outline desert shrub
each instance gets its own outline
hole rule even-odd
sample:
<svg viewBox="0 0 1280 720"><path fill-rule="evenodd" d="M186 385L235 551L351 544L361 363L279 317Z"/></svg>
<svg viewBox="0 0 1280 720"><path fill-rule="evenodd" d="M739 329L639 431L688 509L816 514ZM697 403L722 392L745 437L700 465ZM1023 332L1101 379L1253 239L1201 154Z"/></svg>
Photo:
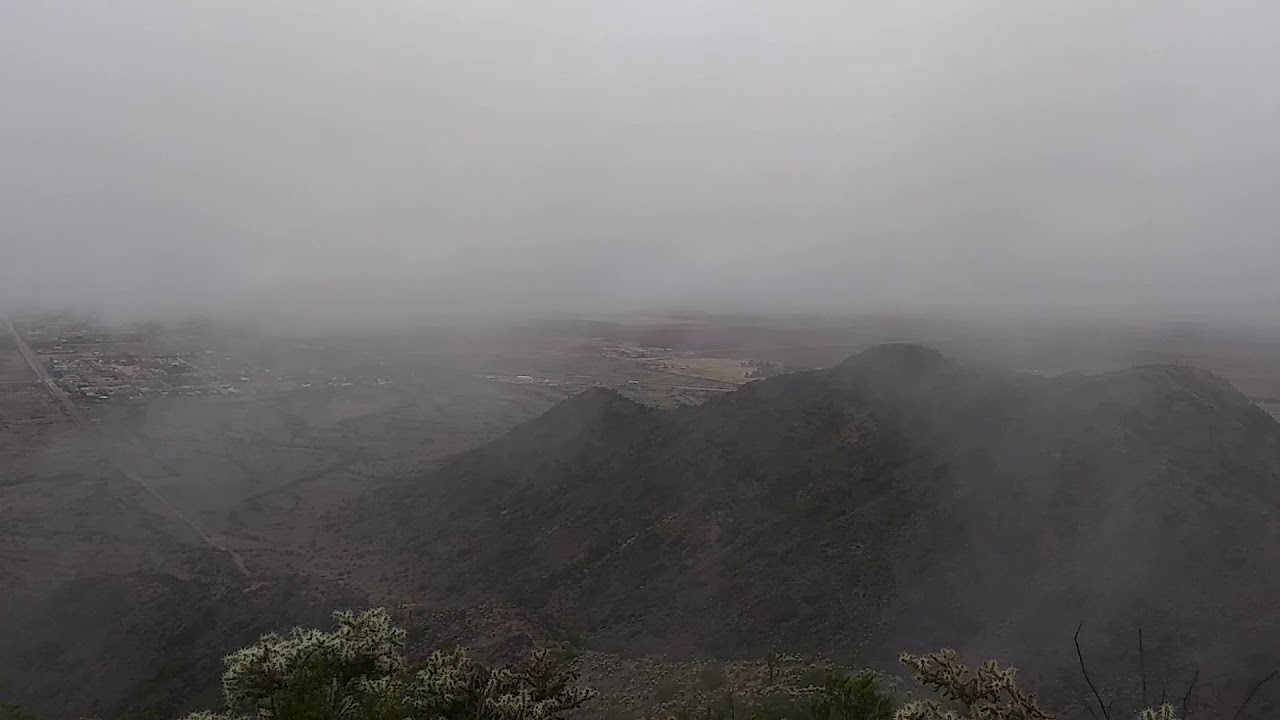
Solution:
<svg viewBox="0 0 1280 720"><path fill-rule="evenodd" d="M14 704L5 704L0 706L0 717L4 720L37 720L35 716L25 712L20 705Z"/></svg>
<svg viewBox="0 0 1280 720"><path fill-rule="evenodd" d="M728 680L726 673L722 665L718 664L710 664L701 668L698 674L699 682L703 689L709 691L714 691L719 690L727 684Z"/></svg>
<svg viewBox="0 0 1280 720"><path fill-rule="evenodd" d="M809 704L804 697L794 693L780 692L761 698L752 706L747 711L748 720L802 720L810 714Z"/></svg>
<svg viewBox="0 0 1280 720"><path fill-rule="evenodd" d="M805 671L800 679L800 687L808 687L819 688L824 686L830 671L822 667L812 667Z"/></svg>
<svg viewBox="0 0 1280 720"><path fill-rule="evenodd" d="M742 711L740 701L731 693L724 693L700 704L696 703L670 713L666 716L668 720L734 720L748 715Z"/></svg>
<svg viewBox="0 0 1280 720"><path fill-rule="evenodd" d="M546 651L535 652L523 663L493 670L475 661L462 649L435 652L419 665L409 665L403 653L405 634L382 608L361 613L343 612L335 614L337 628L334 632L297 628L289 635L266 634L255 644L227 656L222 688L228 710L222 714L203 712L190 715L186 720L409 720L419 718L434 720L549 720L584 705L594 693L574 686L577 677Z"/></svg>
<svg viewBox="0 0 1280 720"><path fill-rule="evenodd" d="M666 680L661 682L654 688L653 697L653 703L660 705L671 702L676 699L680 692L680 687L674 680Z"/></svg>
<svg viewBox="0 0 1280 720"><path fill-rule="evenodd" d="M891 720L895 711L895 704L892 697L878 688L875 676L868 672L852 676L838 671L829 673L821 690L811 701L811 715L814 720Z"/></svg>
<svg viewBox="0 0 1280 720"><path fill-rule="evenodd" d="M1017 687L1015 668L1001 666L995 661L989 661L975 670L971 670L960 662L954 650L945 649L921 657L905 653L900 658L901 662L916 671L916 680L957 707L952 709L935 700L917 700L903 705L893 716L894 720L1048 720L1056 720L1054 716L1039 707L1036 697ZM1180 720L1172 705L1163 704L1154 708L1143 709L1136 714L1135 720Z"/></svg>
<svg viewBox="0 0 1280 720"><path fill-rule="evenodd" d="M726 694L701 708L678 713L672 717L692 720L892 720L895 708L893 698L878 687L876 677L870 673L851 675L838 671L824 673L821 680L790 691L774 693L748 704L731 694Z"/></svg>

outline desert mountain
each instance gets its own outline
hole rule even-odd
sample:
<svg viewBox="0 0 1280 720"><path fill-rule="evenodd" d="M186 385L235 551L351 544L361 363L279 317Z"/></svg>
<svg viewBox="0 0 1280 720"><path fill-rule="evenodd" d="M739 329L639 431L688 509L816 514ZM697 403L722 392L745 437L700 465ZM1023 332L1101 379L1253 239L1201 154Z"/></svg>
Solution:
<svg viewBox="0 0 1280 720"><path fill-rule="evenodd" d="M836 367L761 380L699 406L662 411L639 406L611 390L592 389L383 498L358 529L410 567L409 584L431 602L461 605L495 599L553 617L602 650L682 656L757 657L774 650L814 653L878 665L890 665L898 651L952 646L976 659L993 656L1015 663L1051 701L1076 712L1082 689L1071 638L1078 622L1087 622L1081 641L1108 693L1137 693L1136 629L1144 628L1150 690L1181 694L1195 669L1202 670L1196 700L1209 708L1237 701L1280 660L1280 455L1280 425L1224 381L1200 370L1151 365L1103 375L1048 378L962 366L920 345L888 345L870 349Z"/></svg>

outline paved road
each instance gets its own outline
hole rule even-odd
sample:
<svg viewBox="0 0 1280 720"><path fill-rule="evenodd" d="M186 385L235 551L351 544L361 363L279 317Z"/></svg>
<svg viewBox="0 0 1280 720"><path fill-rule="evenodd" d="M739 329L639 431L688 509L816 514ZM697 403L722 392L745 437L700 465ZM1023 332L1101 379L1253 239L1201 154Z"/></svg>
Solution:
<svg viewBox="0 0 1280 720"><path fill-rule="evenodd" d="M117 449L104 439L102 435L89 421L75 404L56 383L38 357L15 327L10 318L5 317L5 324L9 333L13 338L20 353L51 394L77 426L95 440L99 450L118 473L139 486L152 496L172 515L192 530L202 542L228 555L239 572L247 576L249 572L243 560L236 552L217 542L207 533L167 500L148 482L121 458Z"/></svg>

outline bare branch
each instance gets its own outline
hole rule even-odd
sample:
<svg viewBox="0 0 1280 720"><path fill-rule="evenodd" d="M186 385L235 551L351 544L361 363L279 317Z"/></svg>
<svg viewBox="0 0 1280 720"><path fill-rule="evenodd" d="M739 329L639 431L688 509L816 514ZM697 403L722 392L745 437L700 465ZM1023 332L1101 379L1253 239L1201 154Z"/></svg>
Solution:
<svg viewBox="0 0 1280 720"><path fill-rule="evenodd" d="M1186 720L1189 712L1189 704L1191 696L1199 675L1199 669L1197 669L1185 694L1182 701L1182 711L1181 716L1182 720Z"/></svg>
<svg viewBox="0 0 1280 720"><path fill-rule="evenodd" d="M1138 635L1138 643L1141 685L1141 692L1142 708L1148 707L1147 700L1147 685L1145 669L1145 661L1143 639L1143 632L1140 626L1137 631Z"/></svg>
<svg viewBox="0 0 1280 720"><path fill-rule="evenodd" d="M1248 704L1259 689L1269 681L1280 675L1280 671L1273 671L1257 683L1233 716L1231 720L1237 720Z"/></svg>
<svg viewBox="0 0 1280 720"><path fill-rule="evenodd" d="M1102 699L1100 694L1088 674L1078 638L1083 626L1083 621L1078 627L1073 638L1082 673L1086 682L1096 698L1105 720L1111 720L1109 709Z"/></svg>

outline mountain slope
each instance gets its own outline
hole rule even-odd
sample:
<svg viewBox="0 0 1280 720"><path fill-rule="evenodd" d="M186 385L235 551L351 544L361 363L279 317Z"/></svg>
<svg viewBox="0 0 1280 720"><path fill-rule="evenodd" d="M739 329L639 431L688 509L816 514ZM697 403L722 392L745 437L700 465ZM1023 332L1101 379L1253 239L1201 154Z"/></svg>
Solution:
<svg viewBox="0 0 1280 720"><path fill-rule="evenodd" d="M1149 671L1171 683L1185 683L1195 665L1205 667L1201 685L1211 703L1257 678L1242 677L1280 647L1280 578L1271 572L1280 542L1280 425L1222 380L1201 371L1156 365L1105 375L1048 379L962 367L924 347L893 345L874 348L834 368L763 380L697 407L655 412L605 390L591 390L404 489L372 516L370 532L412 559L415 587L436 601L462 603L494 598L551 614L608 650L685 655L756 656L775 649L890 661L899 650L951 645L974 654L1002 656L1024 667L1059 700L1067 697L1076 670L1070 635L1079 620L1093 621L1085 635L1100 672L1135 666L1132 637L1138 625L1146 628Z"/></svg>
<svg viewBox="0 0 1280 720"><path fill-rule="evenodd" d="M198 543L190 531L137 485L109 471L86 438L67 425L51 424L42 442L22 442L10 435L0 457L0 705L13 704L40 718L145 716L174 717L218 699L222 657L267 632L300 623L323 624L332 609L356 605L360 598L309 582L259 573L251 580L238 573L224 553Z"/></svg>

